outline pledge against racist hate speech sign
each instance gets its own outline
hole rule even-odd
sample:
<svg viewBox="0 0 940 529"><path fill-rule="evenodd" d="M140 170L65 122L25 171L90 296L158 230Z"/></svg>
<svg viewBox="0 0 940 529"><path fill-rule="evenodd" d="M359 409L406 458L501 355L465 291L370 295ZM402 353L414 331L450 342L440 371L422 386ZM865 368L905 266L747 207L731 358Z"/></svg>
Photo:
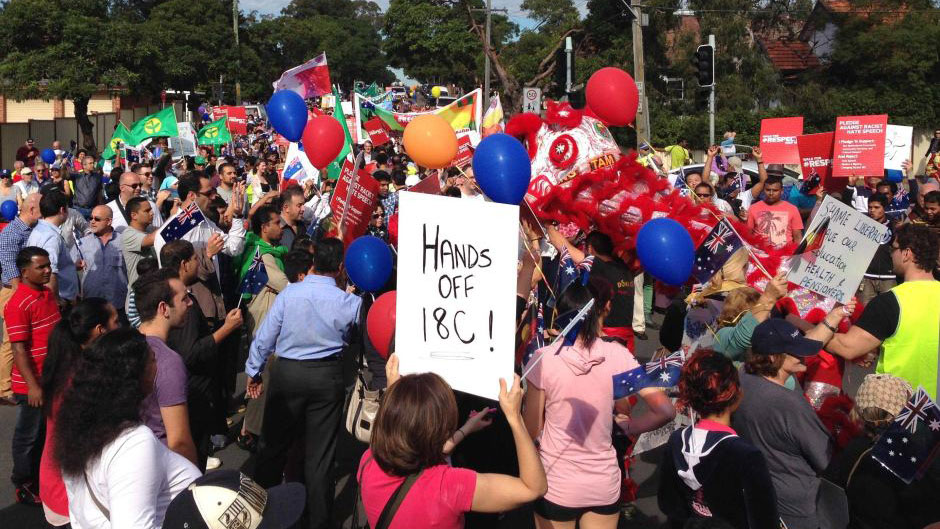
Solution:
<svg viewBox="0 0 940 529"><path fill-rule="evenodd" d="M838 177L865 176L883 176L884 166L885 143L888 115L873 115L871 116L844 116L837 119L834 142L834 151L832 175Z"/></svg>
<svg viewBox="0 0 940 529"><path fill-rule="evenodd" d="M499 377L511 381L513 376L517 255L519 207L515 206L402 191L399 197L399 234L395 349L400 356L400 374L433 372L445 379L454 389L492 399L498 399Z"/></svg>
<svg viewBox="0 0 940 529"><path fill-rule="evenodd" d="M808 242L806 253L798 259L788 275L789 281L826 297L835 299L844 304L852 299L872 258L879 245L886 241L888 232L887 227L854 209L827 195L817 211L804 236L804 242Z"/></svg>

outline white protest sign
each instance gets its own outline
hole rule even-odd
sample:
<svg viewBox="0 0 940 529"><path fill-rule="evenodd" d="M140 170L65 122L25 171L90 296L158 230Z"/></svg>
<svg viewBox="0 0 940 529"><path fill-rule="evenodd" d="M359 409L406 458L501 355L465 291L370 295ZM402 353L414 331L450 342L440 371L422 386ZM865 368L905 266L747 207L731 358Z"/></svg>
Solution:
<svg viewBox="0 0 940 529"><path fill-rule="evenodd" d="M177 159L183 156L196 156L196 143L195 130L189 122L179 122L178 125L179 136L168 138L169 142L169 146L173 151L173 158Z"/></svg>
<svg viewBox="0 0 940 529"><path fill-rule="evenodd" d="M902 163L906 160L911 160L911 151L913 140L913 127L888 124L886 130L884 162L885 161L885 170L894 170L903 171Z"/></svg>
<svg viewBox="0 0 940 529"><path fill-rule="evenodd" d="M492 399L498 399L500 377L511 383L513 375L517 260L518 206L401 191L399 201L399 233L395 351L400 355L400 374L433 372L445 379L453 389Z"/></svg>
<svg viewBox="0 0 940 529"><path fill-rule="evenodd" d="M817 211L803 239L807 250L788 274L789 281L824 296L845 303L852 299L875 252L888 235L888 227L827 195Z"/></svg>

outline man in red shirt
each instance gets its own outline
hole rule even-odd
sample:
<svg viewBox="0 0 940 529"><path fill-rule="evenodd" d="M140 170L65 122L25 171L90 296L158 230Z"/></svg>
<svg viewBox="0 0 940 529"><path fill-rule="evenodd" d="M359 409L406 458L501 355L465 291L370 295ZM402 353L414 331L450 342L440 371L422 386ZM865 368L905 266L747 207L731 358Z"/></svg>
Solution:
<svg viewBox="0 0 940 529"><path fill-rule="evenodd" d="M17 252L16 265L20 271L21 282L4 308L4 317L13 351L14 365L12 372L12 387L16 403L19 409L12 442L13 471L11 478L16 488L17 502L39 505L38 482L39 463L44 439L44 422L42 412L43 397L41 386L42 367L47 353L48 337L61 316L53 293L45 285L50 281L52 272L48 253L41 248L28 246Z"/></svg>
<svg viewBox="0 0 940 529"><path fill-rule="evenodd" d="M765 197L763 201L752 204L748 211L747 226L751 233L768 240L774 247L779 248L791 243L802 239L803 224L799 211L794 205L782 200L782 179L775 175L767 178L763 190Z"/></svg>

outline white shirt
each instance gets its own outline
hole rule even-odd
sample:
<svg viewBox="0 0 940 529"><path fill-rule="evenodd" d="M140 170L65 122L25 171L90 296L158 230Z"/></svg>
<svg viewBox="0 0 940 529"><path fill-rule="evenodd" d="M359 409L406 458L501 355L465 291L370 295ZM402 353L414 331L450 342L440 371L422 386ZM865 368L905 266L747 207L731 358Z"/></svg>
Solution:
<svg viewBox="0 0 940 529"><path fill-rule="evenodd" d="M116 233L121 233L127 228L128 224L120 210L118 203L118 198L105 204L112 210L112 227ZM153 219L151 224L154 228L158 228L162 225L163 221L162 217L156 204L153 201L149 201L153 211Z"/></svg>
<svg viewBox="0 0 940 529"><path fill-rule="evenodd" d="M206 218L205 220L185 234L182 239L191 242L197 252L204 252L212 234L217 233L223 238L224 243L222 253L232 257L238 257L243 252L245 244L245 234L244 219L240 218L233 219L232 226L227 234L220 229L214 222ZM158 233L154 241L154 250L159 259L161 249L166 243ZM218 256L214 256L213 261L215 265L215 270L219 270ZM174 217L167 219L168 224Z"/></svg>
<svg viewBox="0 0 940 529"><path fill-rule="evenodd" d="M73 529L159 529L162 525L169 502L201 475L198 469L184 457L171 451L156 438L147 426L139 425L123 432L103 449L99 457L90 462L85 472L91 491L82 475L73 476L63 475L69 502L69 515ZM92 492L98 502L110 512L110 521L92 500Z"/></svg>
<svg viewBox="0 0 940 529"><path fill-rule="evenodd" d="M14 183L13 187L16 191L19 197L25 200L29 194L39 192L39 185L35 180L31 180L28 182L21 180Z"/></svg>

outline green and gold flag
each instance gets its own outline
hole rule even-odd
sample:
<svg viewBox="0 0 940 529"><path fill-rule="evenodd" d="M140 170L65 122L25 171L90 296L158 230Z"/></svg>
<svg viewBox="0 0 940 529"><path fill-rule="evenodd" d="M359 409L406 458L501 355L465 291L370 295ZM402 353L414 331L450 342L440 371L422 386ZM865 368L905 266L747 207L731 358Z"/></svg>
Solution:
<svg viewBox="0 0 940 529"><path fill-rule="evenodd" d="M122 122L119 122L113 133L111 138L102 154L102 159L112 159L117 155L118 147L121 143L131 147L136 146L139 142L131 134Z"/></svg>
<svg viewBox="0 0 940 529"><path fill-rule="evenodd" d="M138 142L150 137L175 137L179 135L174 106L170 106L156 113L146 116L132 125L130 133Z"/></svg>
<svg viewBox="0 0 940 529"><path fill-rule="evenodd" d="M207 124L197 132L197 143L200 145L223 145L232 141L232 137L230 132L227 128L227 116Z"/></svg>

